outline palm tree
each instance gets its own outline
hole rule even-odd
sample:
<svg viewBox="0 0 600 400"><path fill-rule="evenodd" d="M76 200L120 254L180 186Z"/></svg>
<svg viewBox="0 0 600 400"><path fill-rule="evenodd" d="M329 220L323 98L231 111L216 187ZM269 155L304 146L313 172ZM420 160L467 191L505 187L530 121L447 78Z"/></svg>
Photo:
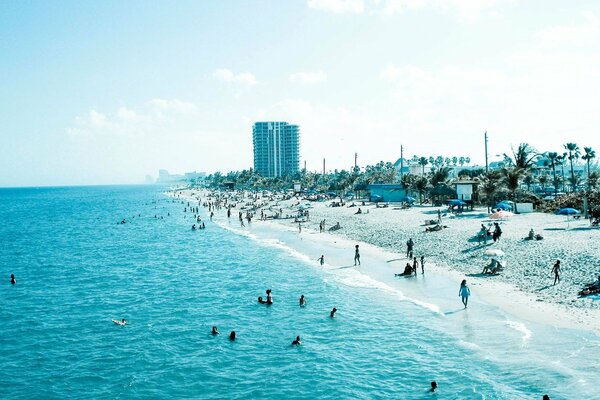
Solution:
<svg viewBox="0 0 600 400"><path fill-rule="evenodd" d="M429 162L427 158L425 157L420 157L418 162L420 166L421 164L422 170L422 175L426 174L425 173L425 167L428 163Z"/></svg>
<svg viewBox="0 0 600 400"><path fill-rule="evenodd" d="M428 159L429 164L431 164L433 166L435 163L435 157L431 156Z"/></svg>
<svg viewBox="0 0 600 400"><path fill-rule="evenodd" d="M591 188L591 189L595 189L598 184L598 183L600 180L600 174L598 171L594 171L590 173L588 179L588 183Z"/></svg>
<svg viewBox="0 0 600 400"><path fill-rule="evenodd" d="M459 165L462 167L465 163L465 157L461 156L459 159Z"/></svg>
<svg viewBox="0 0 600 400"><path fill-rule="evenodd" d="M531 185L536 182L532 174L530 173L525 173L524 177L523 178L523 182L526 186L527 184L527 189L530 193L531 191Z"/></svg>
<svg viewBox="0 0 600 400"><path fill-rule="evenodd" d="M516 151L511 148L513 154L513 158L505 154L504 153L505 158L511 159L513 165L518 168L529 169L540 155L527 143L520 143Z"/></svg>
<svg viewBox="0 0 600 400"><path fill-rule="evenodd" d="M550 161L550 164L552 168L553 172L554 191L555 197L556 197L558 190L558 183L556 173L556 164L557 166L559 156L557 152L548 152L546 155Z"/></svg>
<svg viewBox="0 0 600 400"><path fill-rule="evenodd" d="M436 170L431 174L430 181L431 185L435 187L437 185L441 183L445 183L448 179L450 174L450 169L446 167L441 167Z"/></svg>
<svg viewBox="0 0 600 400"><path fill-rule="evenodd" d="M545 193L545 187L548 182L548 176L545 172L538 177L538 182L541 186L543 192Z"/></svg>
<svg viewBox="0 0 600 400"><path fill-rule="evenodd" d="M450 165L452 161L448 156L447 158L446 156L445 161L446 166L450 166Z"/></svg>
<svg viewBox="0 0 600 400"><path fill-rule="evenodd" d="M458 158L457 156L453 156L452 159L453 166L457 167L456 166L458 162Z"/></svg>
<svg viewBox="0 0 600 400"><path fill-rule="evenodd" d="M485 195L487 207L489 212L495 200L495 196L498 190L500 177L498 171L491 171L486 174L481 175L478 179L479 183L479 190Z"/></svg>
<svg viewBox="0 0 600 400"><path fill-rule="evenodd" d="M524 168L515 167L510 169L506 168L502 169L503 181L507 188L511 193L512 201L515 202L515 213L516 211L516 193L520 186L520 182L525 172Z"/></svg>
<svg viewBox="0 0 600 400"><path fill-rule="evenodd" d="M414 179L412 188L413 187L419 194L420 200L420 204L423 204L423 195L426 191L428 187L428 183L427 179L423 176L422 176L415 179Z"/></svg>
<svg viewBox="0 0 600 400"><path fill-rule="evenodd" d="M442 166L444 163L444 157L442 156L438 156L435 161L435 163L438 168Z"/></svg>
<svg viewBox="0 0 600 400"><path fill-rule="evenodd" d="M580 154L580 150L577 144L573 143L566 143L564 146L565 150L567 150L568 154L568 158L570 163L571 177L572 191L576 191L576 183L574 171L573 166L573 160L579 158Z"/></svg>
<svg viewBox="0 0 600 400"><path fill-rule="evenodd" d="M567 154L565 151L563 154L558 156L557 159L558 164L561 166L561 176L562 192L565 192L565 178L564 165L565 161L567 158Z"/></svg>
<svg viewBox="0 0 600 400"><path fill-rule="evenodd" d="M469 165L471 161L470 157L465 157L465 162L468 166Z"/></svg>
<svg viewBox="0 0 600 400"><path fill-rule="evenodd" d="M591 191L590 176L590 160L594 158L595 158L595 151L590 147L584 147L585 154L581 158L586 161L587 165L588 186L588 191Z"/></svg>

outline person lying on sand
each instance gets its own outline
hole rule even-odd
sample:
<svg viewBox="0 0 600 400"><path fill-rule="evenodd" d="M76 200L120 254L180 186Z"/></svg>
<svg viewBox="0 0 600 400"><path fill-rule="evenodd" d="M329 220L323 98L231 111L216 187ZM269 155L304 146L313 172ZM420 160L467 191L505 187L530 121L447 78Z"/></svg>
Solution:
<svg viewBox="0 0 600 400"><path fill-rule="evenodd" d="M335 231L341 229L341 226L339 222L338 221L335 225L329 228L330 231Z"/></svg>
<svg viewBox="0 0 600 400"><path fill-rule="evenodd" d="M362 214L362 211L360 207L359 207L356 213L354 214Z"/></svg>
<svg viewBox="0 0 600 400"><path fill-rule="evenodd" d="M585 296L593 294L600 294L600 276L599 274L597 281L587 285L585 288L578 293L581 296Z"/></svg>
<svg viewBox="0 0 600 400"><path fill-rule="evenodd" d="M433 232L440 231L445 228L447 228L447 226L443 225L436 225L432 227L427 227L425 230L425 232Z"/></svg>

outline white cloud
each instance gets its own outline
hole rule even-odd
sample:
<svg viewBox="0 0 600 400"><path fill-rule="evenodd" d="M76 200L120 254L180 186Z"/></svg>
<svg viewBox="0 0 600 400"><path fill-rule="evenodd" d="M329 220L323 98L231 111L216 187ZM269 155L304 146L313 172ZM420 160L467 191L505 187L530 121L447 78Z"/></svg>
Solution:
<svg viewBox="0 0 600 400"><path fill-rule="evenodd" d="M255 77L252 73L247 72L235 74L235 73L228 69L218 69L214 71L213 76L217 79L227 82L233 83L250 86L257 84L257 81Z"/></svg>
<svg viewBox="0 0 600 400"><path fill-rule="evenodd" d="M289 76L289 81L293 83L309 84L313 84L320 83L326 81L327 77L325 73L321 71L315 72L300 72L294 73Z"/></svg>
<svg viewBox="0 0 600 400"><path fill-rule="evenodd" d="M145 104L140 110L134 110L121 105L115 112L103 113L93 109L85 115L76 117L73 126L66 128L67 133L72 136L120 136L131 137L151 135L155 132L161 131L165 126L172 126L179 121L183 121L196 116L198 109L193 103L177 100L153 99Z"/></svg>
<svg viewBox="0 0 600 400"><path fill-rule="evenodd" d="M586 11L582 13L584 20L583 24L558 26L546 28L539 31L535 34L535 37L541 45L547 47L563 45L573 45L590 43L597 40L600 35L600 20L592 11Z"/></svg>
<svg viewBox="0 0 600 400"><path fill-rule="evenodd" d="M309 8L337 13L352 13L359 14L364 11L364 4L363 0L308 0L307 4Z"/></svg>
<svg viewBox="0 0 600 400"><path fill-rule="evenodd" d="M497 17L502 14L496 8L504 4L511 3L517 0L373 0L366 5L362 0L308 0L307 4L311 8L337 13L351 12L358 14L365 12L379 14L390 15L427 8L442 13L451 13L457 15L460 19L469 20L476 20L482 16Z"/></svg>

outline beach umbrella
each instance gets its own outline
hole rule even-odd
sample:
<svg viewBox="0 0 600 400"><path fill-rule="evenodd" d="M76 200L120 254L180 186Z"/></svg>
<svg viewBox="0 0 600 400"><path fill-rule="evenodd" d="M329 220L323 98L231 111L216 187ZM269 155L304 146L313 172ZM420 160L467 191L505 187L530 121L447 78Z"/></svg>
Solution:
<svg viewBox="0 0 600 400"><path fill-rule="evenodd" d="M504 251L503 251L500 249L489 249L485 250L484 254L488 256L492 256L501 257L505 255Z"/></svg>
<svg viewBox="0 0 600 400"><path fill-rule="evenodd" d="M402 202L411 203L415 202L415 198L414 198L410 196L406 196L401 199Z"/></svg>
<svg viewBox="0 0 600 400"><path fill-rule="evenodd" d="M379 195L375 194L373 194L370 196L370 200L373 202L381 202L383 199L383 197Z"/></svg>
<svg viewBox="0 0 600 400"><path fill-rule="evenodd" d="M334 192L331 191L326 194L331 197L335 197L338 195L336 194L338 193Z"/></svg>
<svg viewBox="0 0 600 400"><path fill-rule="evenodd" d="M558 211L557 214L562 215L568 215L566 216L580 214L580 211L576 209L572 208L563 208Z"/></svg>
<svg viewBox="0 0 600 400"><path fill-rule="evenodd" d="M500 210L502 211L498 211L490 215L490 219L500 219L512 217L514 215L512 212L504 211Z"/></svg>
<svg viewBox="0 0 600 400"><path fill-rule="evenodd" d="M510 211L514 208L513 207L512 205L507 203L502 202L497 204L494 207L494 209L506 210Z"/></svg>
<svg viewBox="0 0 600 400"><path fill-rule="evenodd" d="M467 204L463 201L459 199L449 200L449 205L454 206L460 206L465 205Z"/></svg>
<svg viewBox="0 0 600 400"><path fill-rule="evenodd" d="M347 197L353 197L354 195L354 193L352 192L348 192L344 195Z"/></svg>

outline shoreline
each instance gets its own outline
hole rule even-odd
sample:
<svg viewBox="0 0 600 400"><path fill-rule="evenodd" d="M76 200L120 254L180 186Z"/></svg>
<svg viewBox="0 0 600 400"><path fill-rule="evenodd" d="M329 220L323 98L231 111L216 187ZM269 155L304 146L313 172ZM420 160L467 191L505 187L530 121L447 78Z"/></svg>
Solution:
<svg viewBox="0 0 600 400"><path fill-rule="evenodd" d="M461 303L456 294L461 280L466 278L473 293L469 304L483 303L494 307L506 314L525 321L552 327L591 332L600 337L600 309L550 301L523 290L513 283L487 276L482 277L472 276L456 267L452 268L450 259L443 263L435 256L426 254L426 274L421 277L420 269L416 278L397 278L393 273L399 273L408 260L405 255L374 242L364 240L355 232L342 231L318 233L318 224L325 216L329 226L333 225L336 216L332 213L349 214L347 208L325 208L323 203L317 203L315 207L310 209L312 220L303 225L302 233L298 233L297 224L289 220L273 220L261 221L255 218L250 227L240 228L237 223L237 207L229 224L223 211L215 213L215 223L239 234L254 236L260 240L285 246L306 262L318 264L317 258L324 253L326 262L324 269L354 269L368 279L373 280L371 284L385 290L395 290L403 300L410 301L441 316L447 315L446 309L454 309ZM362 267L352 267L353 248L355 244L360 244ZM361 232L366 235L377 236L377 232L373 233L373 226L361 224ZM427 216L422 211L438 210L436 208L418 208L412 212L419 217ZM187 190L181 193L187 199L197 201L191 193L199 190ZM417 238L415 255L420 256ZM201 192L200 197L205 200L207 192ZM361 217L376 214L372 212ZM452 224L444 220L444 224Z"/></svg>

